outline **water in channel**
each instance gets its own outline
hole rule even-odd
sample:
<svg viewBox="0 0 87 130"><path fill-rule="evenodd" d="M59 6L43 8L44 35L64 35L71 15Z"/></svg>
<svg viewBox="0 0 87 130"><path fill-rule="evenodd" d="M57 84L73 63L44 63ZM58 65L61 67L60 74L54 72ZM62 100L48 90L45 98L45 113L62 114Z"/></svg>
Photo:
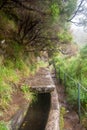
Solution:
<svg viewBox="0 0 87 130"><path fill-rule="evenodd" d="M20 130L45 130L46 122L47 124L47 119L49 114L50 104L50 98L51 98L49 93L46 93L42 94L38 94L38 101L29 107L29 109L24 120L24 121L19 129Z"/></svg>

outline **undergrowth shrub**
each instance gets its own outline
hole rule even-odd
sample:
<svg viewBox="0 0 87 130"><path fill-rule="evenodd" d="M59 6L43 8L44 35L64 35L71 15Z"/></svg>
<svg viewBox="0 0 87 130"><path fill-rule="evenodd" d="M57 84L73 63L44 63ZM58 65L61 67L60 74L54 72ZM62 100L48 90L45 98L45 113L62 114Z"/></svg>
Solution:
<svg viewBox="0 0 87 130"><path fill-rule="evenodd" d="M32 56L27 58L27 62L25 59L25 53L23 53L23 49L22 46L18 45L19 44L15 42L11 42L15 45L14 46L12 45L11 47L14 53L14 57L10 57L4 58L5 57L0 57L0 112L2 108L4 109L8 107L10 100L11 102L12 97L13 96L11 96L14 91L15 91L14 84L17 85L21 78L22 76L22 78L28 76L32 73L33 74L35 73L39 65L40 64L36 62L34 65L34 58L33 60ZM30 100L34 98L34 94L29 91L28 92L24 92L26 98Z"/></svg>
<svg viewBox="0 0 87 130"><path fill-rule="evenodd" d="M60 130L63 130L64 126L64 116L66 112L66 109L63 107L61 107L60 110L60 121L59 122Z"/></svg>
<svg viewBox="0 0 87 130"><path fill-rule="evenodd" d="M25 84L21 86L21 89L24 94L25 99L27 99L29 101L36 102L37 98L37 94L30 91L30 86L29 86Z"/></svg>
<svg viewBox="0 0 87 130"><path fill-rule="evenodd" d="M57 67L60 67L60 79L62 79L63 84L64 82L64 72L66 75L66 85L67 99L69 103L73 105L73 106L77 104L78 98L78 82L82 85L81 89L80 90L80 98L81 104L84 108L86 111L87 107L86 108L87 100L87 96L86 91L82 88L83 86L86 90L87 88L87 60L85 56L86 54L86 47L84 52L83 50L85 49L82 50L80 54L77 55L70 58L67 57L63 55L59 55L55 57L54 56L54 61L56 65L57 73L59 72L59 68Z"/></svg>
<svg viewBox="0 0 87 130"><path fill-rule="evenodd" d="M60 12L60 10L58 4L54 2L54 3L51 4L50 8L52 15L53 19L56 20L58 19Z"/></svg>
<svg viewBox="0 0 87 130"><path fill-rule="evenodd" d="M9 130L7 127L5 122L0 121L0 130Z"/></svg>
<svg viewBox="0 0 87 130"><path fill-rule="evenodd" d="M72 39L71 35L66 31L64 31L59 33L58 32L58 37L60 42L63 43L69 43Z"/></svg>
<svg viewBox="0 0 87 130"><path fill-rule="evenodd" d="M11 97L12 89L10 85L5 83L6 82L0 81L0 98L1 96L0 101L0 107L3 108L7 107L9 102L10 100L11 102Z"/></svg>

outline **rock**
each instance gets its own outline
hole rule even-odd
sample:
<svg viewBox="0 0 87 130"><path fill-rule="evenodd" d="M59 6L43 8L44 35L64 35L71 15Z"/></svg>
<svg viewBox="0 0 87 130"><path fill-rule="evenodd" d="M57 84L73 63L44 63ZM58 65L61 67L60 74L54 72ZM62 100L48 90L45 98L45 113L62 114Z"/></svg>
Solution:
<svg viewBox="0 0 87 130"><path fill-rule="evenodd" d="M5 39L1 41L1 44L4 44L5 43Z"/></svg>

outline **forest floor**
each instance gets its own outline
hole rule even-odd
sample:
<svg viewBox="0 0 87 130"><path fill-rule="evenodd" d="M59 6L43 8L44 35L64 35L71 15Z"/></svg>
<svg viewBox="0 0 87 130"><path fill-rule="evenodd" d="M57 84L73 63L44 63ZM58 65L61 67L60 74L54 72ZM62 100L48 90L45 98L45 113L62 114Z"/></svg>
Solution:
<svg viewBox="0 0 87 130"><path fill-rule="evenodd" d="M59 84L55 78L54 77L54 81L57 89L58 95L59 105L60 103L60 109L63 108L65 108L64 121L64 126L63 130L87 130L84 128L83 127L79 122L79 117L76 111L70 107L70 106L67 102L67 98L66 100L67 95L65 94L65 90L63 85Z"/></svg>

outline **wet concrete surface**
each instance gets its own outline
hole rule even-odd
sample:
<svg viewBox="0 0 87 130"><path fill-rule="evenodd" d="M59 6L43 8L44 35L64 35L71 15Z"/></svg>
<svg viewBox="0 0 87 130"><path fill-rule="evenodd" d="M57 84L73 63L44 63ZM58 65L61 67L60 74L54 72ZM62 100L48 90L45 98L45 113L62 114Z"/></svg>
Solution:
<svg viewBox="0 0 87 130"><path fill-rule="evenodd" d="M45 93L41 94L38 94L38 101L30 106L25 118L24 121L19 129L20 130L45 130L46 125L49 113L50 107L51 97L49 93Z"/></svg>

